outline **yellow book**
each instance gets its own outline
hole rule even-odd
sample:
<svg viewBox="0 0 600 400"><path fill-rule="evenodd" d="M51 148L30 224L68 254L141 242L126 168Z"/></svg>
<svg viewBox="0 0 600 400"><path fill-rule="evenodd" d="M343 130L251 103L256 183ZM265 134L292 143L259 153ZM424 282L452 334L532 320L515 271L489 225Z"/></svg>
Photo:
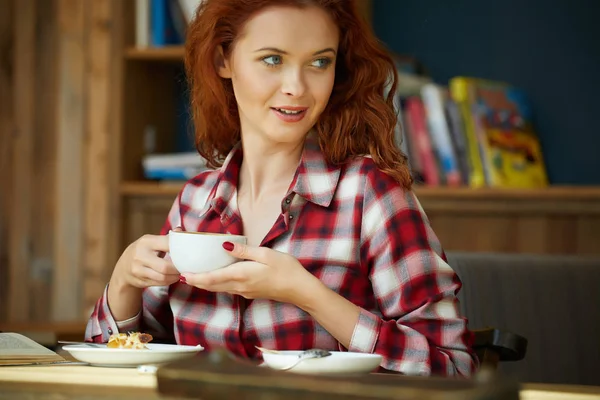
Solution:
<svg viewBox="0 0 600 400"><path fill-rule="evenodd" d="M475 100L475 96L467 78L457 77L450 80L449 87L451 96L458 106L462 117L466 138L469 169L469 186L474 187L481 187L486 185L486 182L479 147L475 129L475 122L471 114L471 107Z"/></svg>
<svg viewBox="0 0 600 400"><path fill-rule="evenodd" d="M469 149L469 160L471 167L471 175L470 186L479 187L486 184L493 187L543 187L549 185L540 143L531 121L531 107L522 91L505 83L466 77L455 77L450 82L452 96L459 105L463 116Z"/></svg>

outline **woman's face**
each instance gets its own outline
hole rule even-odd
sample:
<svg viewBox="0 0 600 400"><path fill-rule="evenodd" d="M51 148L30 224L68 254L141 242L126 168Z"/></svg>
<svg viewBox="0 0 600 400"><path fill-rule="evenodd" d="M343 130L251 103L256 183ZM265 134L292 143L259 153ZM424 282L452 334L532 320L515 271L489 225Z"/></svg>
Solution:
<svg viewBox="0 0 600 400"><path fill-rule="evenodd" d="M220 77L231 79L238 106L243 140L262 140L269 145L292 144L300 143L319 118L327 104L334 84L336 55L338 50L339 34L336 24L324 10L316 7L297 8L291 7L272 7L264 10L249 19L237 40L230 55L219 66Z"/></svg>

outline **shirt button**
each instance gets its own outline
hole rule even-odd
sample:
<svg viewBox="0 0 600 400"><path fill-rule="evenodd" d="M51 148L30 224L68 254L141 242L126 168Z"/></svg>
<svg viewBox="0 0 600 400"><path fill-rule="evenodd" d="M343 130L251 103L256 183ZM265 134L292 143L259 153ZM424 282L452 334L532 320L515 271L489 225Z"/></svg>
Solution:
<svg viewBox="0 0 600 400"><path fill-rule="evenodd" d="M109 334L113 334L113 332L112 328L109 328L108 331Z"/></svg>
<svg viewBox="0 0 600 400"><path fill-rule="evenodd" d="M289 215L289 219L291 220L295 217L293 215Z"/></svg>
<svg viewBox="0 0 600 400"><path fill-rule="evenodd" d="M290 204L291 202L291 201L288 197L285 201L286 204Z"/></svg>

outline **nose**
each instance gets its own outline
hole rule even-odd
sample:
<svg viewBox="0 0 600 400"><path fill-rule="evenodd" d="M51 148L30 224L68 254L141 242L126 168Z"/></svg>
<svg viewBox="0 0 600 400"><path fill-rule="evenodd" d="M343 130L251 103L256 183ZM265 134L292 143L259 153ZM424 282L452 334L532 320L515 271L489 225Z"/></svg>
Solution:
<svg viewBox="0 0 600 400"><path fill-rule="evenodd" d="M281 89L282 93L288 96L295 97L300 97L305 93L306 89L306 84L302 69L300 68L290 68L286 70L282 77Z"/></svg>

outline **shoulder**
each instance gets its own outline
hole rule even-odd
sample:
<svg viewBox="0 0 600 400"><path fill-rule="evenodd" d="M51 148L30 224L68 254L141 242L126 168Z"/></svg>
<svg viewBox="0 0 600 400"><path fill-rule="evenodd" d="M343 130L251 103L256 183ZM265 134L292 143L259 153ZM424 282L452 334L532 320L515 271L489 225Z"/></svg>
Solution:
<svg viewBox="0 0 600 400"><path fill-rule="evenodd" d="M397 226L401 221L403 226L409 223L429 224L428 218L412 188L407 188L391 176L380 169L371 158L367 157L355 157L344 166L340 185L359 184L358 192L362 199L362 206L363 222L368 231L380 229L382 225L394 221L392 225Z"/></svg>
<svg viewBox="0 0 600 400"><path fill-rule="evenodd" d="M182 225L182 221L187 217L194 214L198 215L204 210L212 193L213 193L220 178L220 172L217 170L206 170L197 175L185 182L173 202L167 217L167 221L161 230L162 234L165 234L174 227Z"/></svg>
<svg viewBox="0 0 600 400"><path fill-rule="evenodd" d="M191 208L198 210L203 208L209 198L214 192L221 176L220 170L206 170L197 175L185 182L178 196L178 201L181 207Z"/></svg>
<svg viewBox="0 0 600 400"><path fill-rule="evenodd" d="M341 180L352 180L357 181L360 185L366 198L386 196L392 196L396 204L401 199L407 200L411 198L416 198L411 188L406 188L394 178L380 169L370 156L355 156L344 165Z"/></svg>

